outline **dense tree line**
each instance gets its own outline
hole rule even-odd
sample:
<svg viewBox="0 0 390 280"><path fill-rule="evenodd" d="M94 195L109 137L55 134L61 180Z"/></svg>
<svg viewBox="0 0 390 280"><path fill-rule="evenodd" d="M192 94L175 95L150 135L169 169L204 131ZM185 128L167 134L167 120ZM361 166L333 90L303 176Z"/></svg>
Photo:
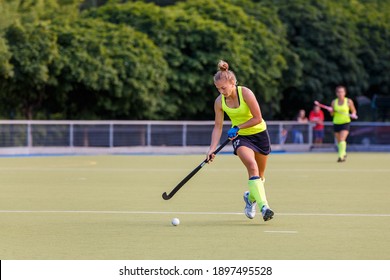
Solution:
<svg viewBox="0 0 390 280"><path fill-rule="evenodd" d="M390 96L390 16L386 11L390 10L390 1L362 0L294 0L214 0L161 1L91 0L1 0L0 8L0 117L6 118L49 119L213 119L213 102L217 94L212 81L219 58L228 61L241 84L252 88L262 105L263 113L267 119L291 119L300 108L310 109L315 99L329 103L334 96L334 87L339 84L347 85L350 97L366 96L370 98L375 94Z"/></svg>

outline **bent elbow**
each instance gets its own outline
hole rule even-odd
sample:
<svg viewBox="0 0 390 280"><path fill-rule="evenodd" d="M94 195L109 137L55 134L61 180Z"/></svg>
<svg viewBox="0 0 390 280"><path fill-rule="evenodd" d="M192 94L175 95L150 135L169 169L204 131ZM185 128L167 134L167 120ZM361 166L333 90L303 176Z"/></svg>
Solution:
<svg viewBox="0 0 390 280"><path fill-rule="evenodd" d="M256 125L262 123L263 120L262 117L256 117L254 118L255 124Z"/></svg>

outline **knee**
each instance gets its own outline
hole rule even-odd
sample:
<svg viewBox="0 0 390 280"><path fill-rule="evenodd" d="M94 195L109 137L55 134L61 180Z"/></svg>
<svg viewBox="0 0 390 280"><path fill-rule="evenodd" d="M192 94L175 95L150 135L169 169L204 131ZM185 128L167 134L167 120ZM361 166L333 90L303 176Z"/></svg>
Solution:
<svg viewBox="0 0 390 280"><path fill-rule="evenodd" d="M259 174L257 174L258 172L258 166L256 162L257 161L252 161L254 162L249 162L247 166L248 172L250 176L254 176Z"/></svg>

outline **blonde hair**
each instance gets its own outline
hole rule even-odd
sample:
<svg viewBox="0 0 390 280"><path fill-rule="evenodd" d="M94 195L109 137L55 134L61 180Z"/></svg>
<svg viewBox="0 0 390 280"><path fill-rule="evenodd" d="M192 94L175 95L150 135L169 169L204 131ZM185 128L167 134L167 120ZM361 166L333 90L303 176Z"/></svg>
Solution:
<svg viewBox="0 0 390 280"><path fill-rule="evenodd" d="M237 82L237 80L235 75L233 71L229 70L229 66L228 63L222 60L220 60L218 64L218 71L214 76L214 82L216 82L222 79L224 79L228 81L233 81L235 85Z"/></svg>

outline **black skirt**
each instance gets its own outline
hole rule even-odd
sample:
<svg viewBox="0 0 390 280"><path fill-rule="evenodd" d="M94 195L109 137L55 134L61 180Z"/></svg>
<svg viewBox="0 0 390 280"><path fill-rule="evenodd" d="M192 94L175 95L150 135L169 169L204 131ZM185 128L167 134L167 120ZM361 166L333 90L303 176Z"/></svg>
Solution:
<svg viewBox="0 0 390 280"><path fill-rule="evenodd" d="M251 149L255 152L265 155L268 155L271 151L271 145L269 135L267 130L266 130L259 133L252 135L244 135L246 136L241 135L237 136L233 141L234 154L237 155L237 149L242 146L243 146L247 147Z"/></svg>

